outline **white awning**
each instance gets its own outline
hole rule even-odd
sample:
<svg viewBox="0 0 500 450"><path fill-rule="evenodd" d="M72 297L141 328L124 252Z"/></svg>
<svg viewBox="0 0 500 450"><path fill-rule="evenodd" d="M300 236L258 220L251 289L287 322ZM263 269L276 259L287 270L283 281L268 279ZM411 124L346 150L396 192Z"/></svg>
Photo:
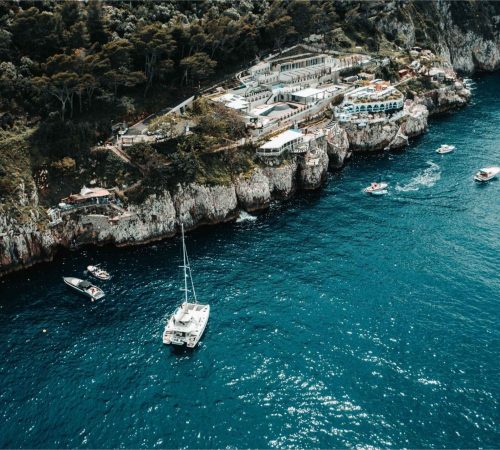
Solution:
<svg viewBox="0 0 500 450"><path fill-rule="evenodd" d="M266 149L279 149L286 144L302 137L304 135L300 131L294 130L288 130L271 139L259 148Z"/></svg>
<svg viewBox="0 0 500 450"><path fill-rule="evenodd" d="M302 98L313 97L317 96L323 92L323 91L313 88L308 88L295 92L291 95Z"/></svg>

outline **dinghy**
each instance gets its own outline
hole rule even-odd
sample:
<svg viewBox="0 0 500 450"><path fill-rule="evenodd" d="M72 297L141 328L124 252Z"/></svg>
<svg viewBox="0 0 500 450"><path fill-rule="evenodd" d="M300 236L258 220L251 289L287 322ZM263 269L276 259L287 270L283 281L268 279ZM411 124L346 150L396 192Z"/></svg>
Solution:
<svg viewBox="0 0 500 450"><path fill-rule="evenodd" d="M95 277L101 280L109 280L111 277L109 273L97 265L90 265L88 266L87 267L87 271Z"/></svg>
<svg viewBox="0 0 500 450"><path fill-rule="evenodd" d="M440 154L444 154L449 153L455 150L456 147L452 145L444 144L443 143L436 151L436 153Z"/></svg>
<svg viewBox="0 0 500 450"><path fill-rule="evenodd" d="M388 193L387 189L386 188L388 187L388 183L383 182L379 183L372 182L371 185L364 189L363 192L373 195L384 195Z"/></svg>

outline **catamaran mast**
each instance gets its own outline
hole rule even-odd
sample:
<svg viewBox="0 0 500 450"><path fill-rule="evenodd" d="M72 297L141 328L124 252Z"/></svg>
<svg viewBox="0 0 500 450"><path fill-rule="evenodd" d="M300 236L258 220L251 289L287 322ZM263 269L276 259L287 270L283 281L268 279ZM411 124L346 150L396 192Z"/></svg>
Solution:
<svg viewBox="0 0 500 450"><path fill-rule="evenodd" d="M193 281L189 259L187 252L186 245L185 247L184 229L183 224L181 224L182 236L183 265L184 275L184 284L185 298L185 302L188 302L188 283L187 278L189 274L190 283L195 304L197 303L197 299Z"/></svg>
<svg viewBox="0 0 500 450"><path fill-rule="evenodd" d="M181 225L182 234L183 254L183 260L184 280L184 281L185 302L188 302L188 294L187 275L187 271L186 250L184 236L184 228L182 223Z"/></svg>

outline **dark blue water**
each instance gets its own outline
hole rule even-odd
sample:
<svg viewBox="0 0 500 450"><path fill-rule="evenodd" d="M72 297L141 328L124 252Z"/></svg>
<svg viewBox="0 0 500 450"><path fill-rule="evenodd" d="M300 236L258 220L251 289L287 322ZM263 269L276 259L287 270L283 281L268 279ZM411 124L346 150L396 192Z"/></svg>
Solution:
<svg viewBox="0 0 500 450"><path fill-rule="evenodd" d="M324 191L275 206L256 221L201 229L186 236L200 300L211 303L212 317L198 350L178 353L160 343L165 319L179 302L179 239L135 249L90 249L80 253L68 253L56 261L0 281L0 327L0 447L340 447L355 446L402 447L497 447L500 443L499 420L500 180L481 186L471 180L476 169L486 165L500 165L500 77L491 76L480 80L472 106L433 122L428 133L404 152L355 158L340 174L332 175ZM104 301L92 303L69 292L60 281L63 275L80 275L88 263L100 261L114 274L113 282L101 283L108 295ZM360 190L376 178L390 181L390 195L376 198L363 195ZM441 157L433 151L443 142L457 145L456 152Z"/></svg>

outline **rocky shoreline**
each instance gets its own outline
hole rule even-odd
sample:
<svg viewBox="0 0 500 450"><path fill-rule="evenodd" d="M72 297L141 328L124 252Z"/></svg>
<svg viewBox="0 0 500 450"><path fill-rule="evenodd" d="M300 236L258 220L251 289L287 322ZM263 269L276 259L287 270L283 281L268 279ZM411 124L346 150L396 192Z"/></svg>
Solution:
<svg viewBox="0 0 500 450"><path fill-rule="evenodd" d="M302 156L292 156L274 166L256 168L251 173L235 176L230 184L211 186L194 183L178 187L176 191L150 195L141 205L129 205L129 217L117 222L110 222L107 217L90 211L84 215L76 213L66 215L61 223L52 227L39 225L46 222L42 208L34 208L28 221L22 224L4 214L0 219L0 276L43 262L50 261L61 248L91 244L96 245L113 244L117 246L137 245L171 237L178 233L181 223L189 230L202 226L228 222L236 219L240 211L255 212L268 208L271 202L290 198L298 192L319 189L326 178L327 170L339 170L354 152L393 150L407 146L408 140L426 132L429 115L440 113L464 106L470 98L470 92L460 85L433 90L406 107L407 114L398 120L369 124L361 128L351 124L342 128L337 124L332 127L321 145L316 148L313 165ZM24 204L38 206L36 191L32 198L21 199Z"/></svg>

